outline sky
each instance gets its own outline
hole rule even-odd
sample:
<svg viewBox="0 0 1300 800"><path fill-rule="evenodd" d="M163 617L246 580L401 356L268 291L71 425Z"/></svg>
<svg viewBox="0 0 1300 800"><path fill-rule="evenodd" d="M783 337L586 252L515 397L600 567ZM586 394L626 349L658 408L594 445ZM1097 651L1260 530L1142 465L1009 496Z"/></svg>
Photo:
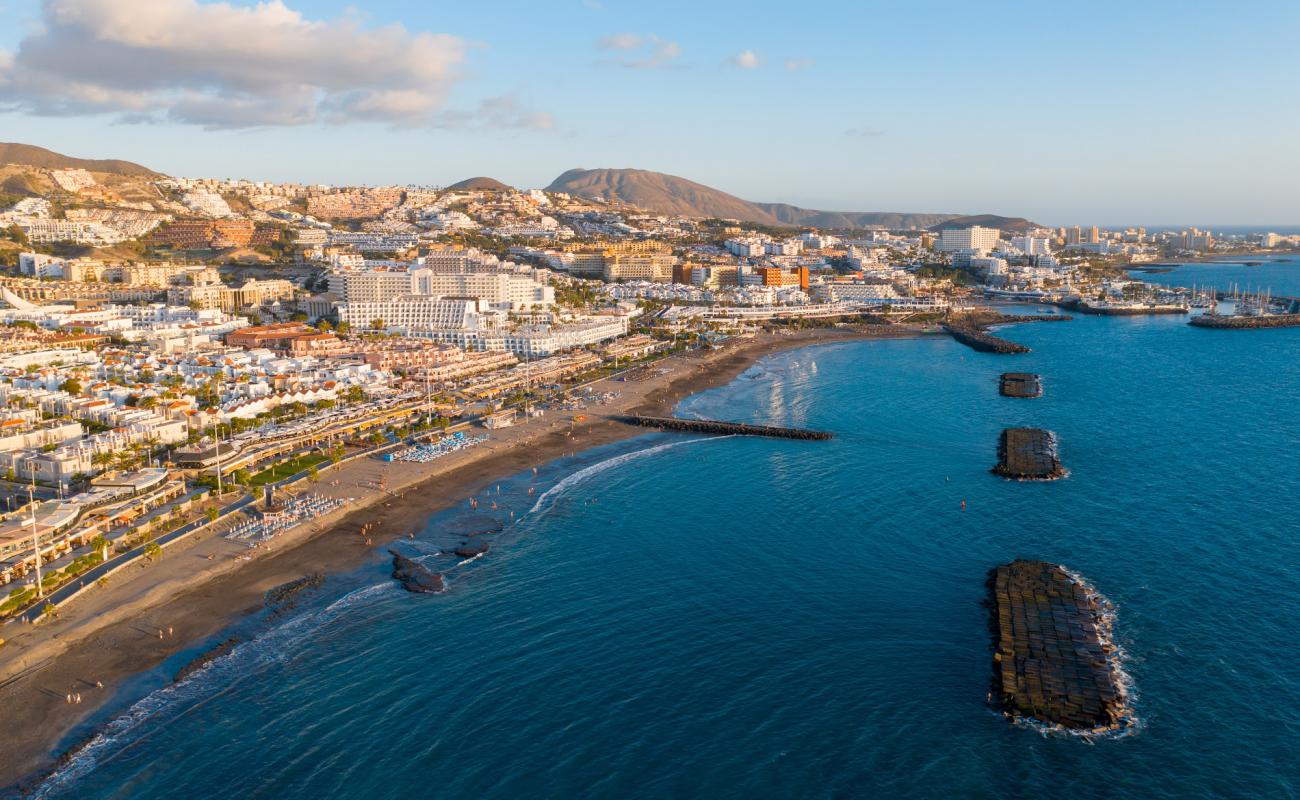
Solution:
<svg viewBox="0 0 1300 800"><path fill-rule="evenodd" d="M566 168L633 167L677 174L749 199L831 210L991 213L1028 217L1044 224L1259 225L1300 223L1300 46L1300 4L1294 1L1052 2L624 0L482 0L399 2L144 0L0 0L0 140L37 144L74 156L124 158L173 175L348 184L443 184L482 174L522 187L543 187Z"/></svg>

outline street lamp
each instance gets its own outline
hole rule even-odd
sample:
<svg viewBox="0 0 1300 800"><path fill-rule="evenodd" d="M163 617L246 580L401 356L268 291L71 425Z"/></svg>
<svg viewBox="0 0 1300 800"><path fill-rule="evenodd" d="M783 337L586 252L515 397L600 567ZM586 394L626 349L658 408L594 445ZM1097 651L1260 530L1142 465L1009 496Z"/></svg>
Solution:
<svg viewBox="0 0 1300 800"><path fill-rule="evenodd" d="M38 598L43 598L44 596L41 574L41 555L39 547L38 531L36 523L34 499L34 493L32 487L29 487L29 503L31 515L31 521L34 551L35 553L35 573Z"/></svg>

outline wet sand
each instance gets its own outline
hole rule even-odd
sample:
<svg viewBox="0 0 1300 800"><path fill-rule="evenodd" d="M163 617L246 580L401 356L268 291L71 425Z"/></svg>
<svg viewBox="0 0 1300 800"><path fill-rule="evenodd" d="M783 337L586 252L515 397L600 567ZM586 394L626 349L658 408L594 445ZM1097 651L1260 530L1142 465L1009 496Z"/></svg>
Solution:
<svg viewBox="0 0 1300 800"><path fill-rule="evenodd" d="M0 651L0 708L6 725L0 726L0 786L19 788L19 781L45 774L74 743L64 741L70 732L112 698L114 690L133 675L156 668L176 652L197 646L241 618L262 609L266 590L313 572L338 572L386 559L384 545L421 527L433 513L464 501L496 480L575 452L643 435L645 431L606 419L606 415L632 413L667 416L685 396L729 382L764 355L810 344L918 335L918 330L900 327L887 332L840 329L800 331L733 340L718 350L688 352L657 363L644 380L624 382L605 380L591 386L594 393L615 391L622 395L610 403L575 412L554 412L490 434L490 442L445 456L429 464L385 463L369 457L323 472L320 481L305 491L351 499L342 510L281 534L265 549L254 550L211 533L168 549L157 563L115 573L107 587L87 593L67 606L55 620L35 626L6 625L0 631L7 643ZM67 703L68 694L80 695L81 703ZM363 524L370 524L369 535L360 533ZM382 478L386 490L375 488Z"/></svg>

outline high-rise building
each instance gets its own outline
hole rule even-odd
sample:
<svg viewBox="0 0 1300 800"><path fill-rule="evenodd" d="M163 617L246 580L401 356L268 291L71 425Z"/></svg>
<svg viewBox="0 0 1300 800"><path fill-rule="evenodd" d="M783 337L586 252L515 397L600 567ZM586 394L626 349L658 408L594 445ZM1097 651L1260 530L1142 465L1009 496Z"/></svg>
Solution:
<svg viewBox="0 0 1300 800"><path fill-rule="evenodd" d="M984 253L993 249L997 244L1001 233L998 229L973 226L965 229L947 229L943 230L936 249L942 252L955 252L965 250L974 250Z"/></svg>

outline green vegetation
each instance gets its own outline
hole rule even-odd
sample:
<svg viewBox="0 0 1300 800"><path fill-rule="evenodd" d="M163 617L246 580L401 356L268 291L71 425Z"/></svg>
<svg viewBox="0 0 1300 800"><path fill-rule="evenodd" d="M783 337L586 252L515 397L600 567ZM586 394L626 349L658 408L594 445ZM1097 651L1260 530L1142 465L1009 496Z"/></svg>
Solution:
<svg viewBox="0 0 1300 800"><path fill-rule="evenodd" d="M329 456L317 453L303 455L271 467L252 476L248 485L259 487L282 480L305 470L309 471L316 470L321 463L329 460Z"/></svg>

